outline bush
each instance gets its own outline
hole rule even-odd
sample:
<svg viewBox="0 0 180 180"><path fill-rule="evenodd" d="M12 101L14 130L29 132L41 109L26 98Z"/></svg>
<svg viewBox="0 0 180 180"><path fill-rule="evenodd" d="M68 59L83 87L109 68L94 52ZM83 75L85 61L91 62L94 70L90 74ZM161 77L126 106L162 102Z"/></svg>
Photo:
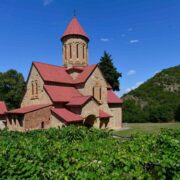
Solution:
<svg viewBox="0 0 180 180"><path fill-rule="evenodd" d="M120 179L143 179L180 179L180 174L179 170L180 166L180 159L179 152L180 146L179 142L180 136L180 130L164 130L158 135L151 135L137 134L128 139L122 140L117 138L113 138L109 132L95 129L89 129L82 127L71 126L61 129L38 130L25 133L13 132L9 132L5 130L0 131L0 179Z"/></svg>

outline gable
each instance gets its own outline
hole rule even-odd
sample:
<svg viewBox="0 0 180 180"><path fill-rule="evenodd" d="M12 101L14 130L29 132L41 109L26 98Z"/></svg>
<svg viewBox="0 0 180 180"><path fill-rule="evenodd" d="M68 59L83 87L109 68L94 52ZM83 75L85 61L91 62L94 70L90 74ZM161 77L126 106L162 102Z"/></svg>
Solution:
<svg viewBox="0 0 180 180"><path fill-rule="evenodd" d="M36 68L33 64L32 64L28 77L26 84L26 91L21 104L21 107L37 104L50 104L52 103L48 95L44 90L44 82ZM37 96L33 96L32 93L32 83L36 82L37 87L33 87L35 88L34 91L36 91L37 89L38 93Z"/></svg>
<svg viewBox="0 0 180 180"><path fill-rule="evenodd" d="M100 70L98 66L96 66L96 67L89 77L88 78L84 85L78 85L76 86L79 91L84 95L86 96L90 95L95 97L95 99L98 95L96 94L98 93L101 91L102 101L102 103L106 103L107 101L107 83ZM93 90L94 92L95 94L93 94ZM92 89L95 88L94 90Z"/></svg>

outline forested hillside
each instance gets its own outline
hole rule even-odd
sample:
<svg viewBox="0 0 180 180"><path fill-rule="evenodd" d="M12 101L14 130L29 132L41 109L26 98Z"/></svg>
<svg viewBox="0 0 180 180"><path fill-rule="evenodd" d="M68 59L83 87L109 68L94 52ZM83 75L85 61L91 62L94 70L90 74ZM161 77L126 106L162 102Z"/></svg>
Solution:
<svg viewBox="0 0 180 180"><path fill-rule="evenodd" d="M148 80L136 89L131 91L123 96L124 102L125 100L124 107L124 121L127 122L161 122L176 121L180 121L180 65L166 69L163 70L155 75L155 76Z"/></svg>

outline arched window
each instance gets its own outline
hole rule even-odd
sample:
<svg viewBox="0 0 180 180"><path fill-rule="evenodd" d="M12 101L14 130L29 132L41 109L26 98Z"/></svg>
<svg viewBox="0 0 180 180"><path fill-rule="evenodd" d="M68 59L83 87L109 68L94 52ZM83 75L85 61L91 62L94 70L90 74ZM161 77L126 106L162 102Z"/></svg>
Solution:
<svg viewBox="0 0 180 180"><path fill-rule="evenodd" d="M95 87L92 88L92 94L94 98L95 95Z"/></svg>
<svg viewBox="0 0 180 180"><path fill-rule="evenodd" d="M34 82L32 80L31 87L31 93L33 97L34 94Z"/></svg>
<svg viewBox="0 0 180 180"><path fill-rule="evenodd" d="M102 98L102 94L101 87L99 87L99 100L103 99Z"/></svg>
<svg viewBox="0 0 180 180"><path fill-rule="evenodd" d="M42 123L41 121L41 129L44 129L44 125L45 126L43 121Z"/></svg>
<svg viewBox="0 0 180 180"><path fill-rule="evenodd" d="M79 45L77 43L76 48L76 53L78 59L79 57Z"/></svg>
<svg viewBox="0 0 180 180"><path fill-rule="evenodd" d="M83 60L85 57L85 45L83 45Z"/></svg>
<svg viewBox="0 0 180 180"><path fill-rule="evenodd" d="M69 47L70 55L70 60L72 57L72 47L70 43Z"/></svg>
<svg viewBox="0 0 180 180"><path fill-rule="evenodd" d="M64 54L65 52L64 56L65 54L65 59L67 59L67 48L65 44L64 49Z"/></svg>
<svg viewBox="0 0 180 180"><path fill-rule="evenodd" d="M36 95L38 95L38 84L37 79L35 83L36 89Z"/></svg>

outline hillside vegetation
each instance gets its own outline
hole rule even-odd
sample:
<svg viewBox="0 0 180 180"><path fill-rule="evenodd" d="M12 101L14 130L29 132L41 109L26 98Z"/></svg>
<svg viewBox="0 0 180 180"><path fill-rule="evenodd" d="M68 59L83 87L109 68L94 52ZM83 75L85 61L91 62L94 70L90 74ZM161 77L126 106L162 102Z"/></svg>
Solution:
<svg viewBox="0 0 180 180"><path fill-rule="evenodd" d="M180 137L180 130L164 130L160 133L156 135L140 134L133 135L125 138L116 136L112 136L111 132L94 129L88 129L85 127L80 127L71 126L61 129L38 130L24 133L14 132L9 132L5 130L0 131L0 179L82 179L130 179L180 179L180 155L179 153L180 145L179 141Z"/></svg>
<svg viewBox="0 0 180 180"><path fill-rule="evenodd" d="M180 121L180 66L174 66L176 67L169 68L162 71L158 73L153 77L144 83L136 89L131 91L127 94L124 95L123 98L125 100L124 107L124 121L127 122L161 122L176 121Z"/></svg>

